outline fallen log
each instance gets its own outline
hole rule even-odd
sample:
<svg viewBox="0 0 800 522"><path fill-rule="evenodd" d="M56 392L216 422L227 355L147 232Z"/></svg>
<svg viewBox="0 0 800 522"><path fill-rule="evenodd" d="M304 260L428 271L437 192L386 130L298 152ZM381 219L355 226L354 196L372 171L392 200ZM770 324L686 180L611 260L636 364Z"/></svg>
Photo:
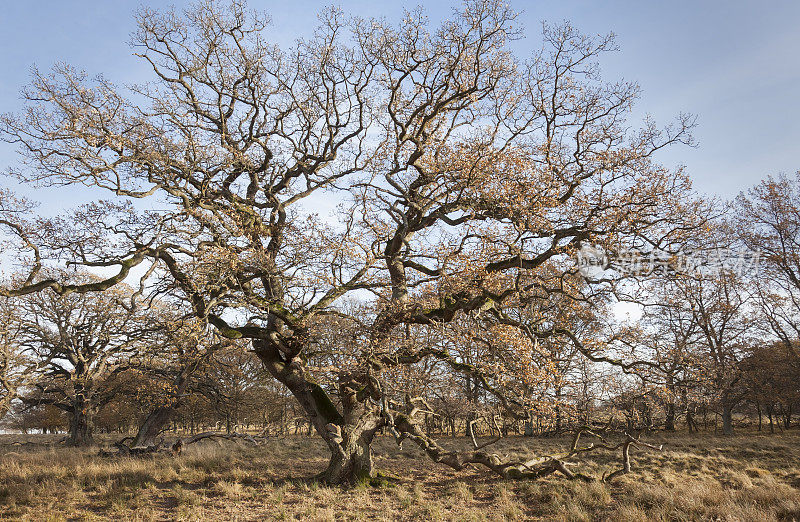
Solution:
<svg viewBox="0 0 800 522"><path fill-rule="evenodd" d="M216 438L225 440L234 441L243 440L254 445L260 445L260 442L253 436L248 434L235 432L228 434L229 433L209 432L203 432L184 439L182 439L182 445L189 445L203 440Z"/></svg>
<svg viewBox="0 0 800 522"><path fill-rule="evenodd" d="M134 437L126 437L112 444L116 451L100 450L99 455L106 457L118 456L131 457L135 457L159 454L160 453L170 454L174 456L180 456L184 447L204 440L217 439L232 441L243 441L256 446L260 445L269 438L265 436L254 436L244 433L236 433L204 432L184 438L178 438L174 444L165 444L163 437L157 444L142 446L128 446L127 441L132 441Z"/></svg>

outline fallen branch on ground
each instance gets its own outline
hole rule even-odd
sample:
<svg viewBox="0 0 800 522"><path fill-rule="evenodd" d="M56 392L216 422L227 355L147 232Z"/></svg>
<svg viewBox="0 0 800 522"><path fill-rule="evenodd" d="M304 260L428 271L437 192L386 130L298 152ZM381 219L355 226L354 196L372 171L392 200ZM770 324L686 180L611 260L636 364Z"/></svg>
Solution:
<svg viewBox="0 0 800 522"><path fill-rule="evenodd" d="M394 417L394 427L398 435L396 439L399 445L405 438L415 442L433 461L447 465L456 470L461 470L473 464L483 465L504 478L511 479L536 479L558 472L570 480L597 481L608 482L621 475L631 472L629 446L645 447L661 451L662 446L655 446L644 442L625 432L625 441L618 444L611 444L606 438L587 428L580 429L576 433L569 451L562 455L530 459L525 461L510 458L494 453L489 453L479 450L489 444L479 446L473 437L474 450L460 451L445 449L423 431L410 416L397 413ZM621 449L622 468L600 478L572 471L567 467L573 465L568 459L599 449L614 451ZM600 443L591 443L583 448L578 445L583 434L598 438Z"/></svg>
<svg viewBox="0 0 800 522"><path fill-rule="evenodd" d="M243 440L254 445L260 445L261 443L254 436L247 434L234 432L229 434L225 433L211 432L203 432L181 440L183 440L183 445L193 444L202 440L215 438L233 441ZM266 441L266 436L262 438Z"/></svg>
<svg viewBox="0 0 800 522"><path fill-rule="evenodd" d="M152 455L162 453L167 453L175 456L180 455L181 451L176 451L175 444L165 444L163 438L155 444L146 446L140 446L130 447L125 443L134 439L129 436L114 443L113 446L117 451L100 450L99 454L106 457L117 456L141 456ZM234 432L234 433L203 432L183 439L178 439L181 447L202 441L202 440L219 439L233 441L238 441L242 440L254 445L261 445L268 437L254 436L247 434Z"/></svg>

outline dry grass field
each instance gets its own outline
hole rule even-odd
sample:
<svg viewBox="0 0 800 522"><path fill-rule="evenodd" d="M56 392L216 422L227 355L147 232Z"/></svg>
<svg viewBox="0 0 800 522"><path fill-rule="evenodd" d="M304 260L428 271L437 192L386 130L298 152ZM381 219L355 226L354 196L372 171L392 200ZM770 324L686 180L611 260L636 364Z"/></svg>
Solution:
<svg viewBox="0 0 800 522"><path fill-rule="evenodd" d="M572 482L554 476L535 482L501 481L480 468L457 473L422 459L418 450L409 446L399 450L389 438L378 441L376 462L389 481L378 487L366 485L349 490L324 487L307 479L325 466L325 453L316 440L301 438L275 441L257 447L229 442L205 441L189 447L179 458L164 455L142 458L99 457L96 450L74 450L54 445L10 445L14 437L0 435L0 518L19 520L238 520L570 520L800 520L800 432L776 435L742 434L733 437L656 434L646 440L665 445L664 451L638 450L634 453L634 471L611 484ZM542 454L557 451L567 440L510 438L497 443L496 449L504 453ZM617 466L618 455L599 452L586 459L584 470L600 474Z"/></svg>

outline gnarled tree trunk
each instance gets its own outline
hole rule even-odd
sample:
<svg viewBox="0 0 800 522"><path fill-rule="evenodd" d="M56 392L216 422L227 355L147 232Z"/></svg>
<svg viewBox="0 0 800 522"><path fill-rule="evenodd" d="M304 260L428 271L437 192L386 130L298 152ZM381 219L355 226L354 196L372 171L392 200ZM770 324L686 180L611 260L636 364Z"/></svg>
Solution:
<svg viewBox="0 0 800 522"><path fill-rule="evenodd" d="M142 423L130 447L149 446L155 442L155 438L161 433L176 411L177 406L161 406L151 411Z"/></svg>
<svg viewBox="0 0 800 522"><path fill-rule="evenodd" d="M69 425L69 434L65 444L77 447L94 445L92 415L91 406L89 402L82 391L76 392L76 394L73 406L70 412Z"/></svg>
<svg viewBox="0 0 800 522"><path fill-rule="evenodd" d="M329 484L355 484L375 477L375 472L371 444L374 434L368 430L360 429L356 426L345 426L338 447L332 453L328 466L318 477L323 482ZM332 428L335 437L336 429Z"/></svg>
<svg viewBox="0 0 800 522"><path fill-rule="evenodd" d="M317 476L324 483L338 485L351 485L374 477L375 473L370 445L376 432L384 424L376 409L367 405L366 397L361 396L364 388L359 386L347 386L351 383L345 379L340 386L340 392L344 414L340 413L323 388L306 377L302 362L298 359L288 360L277 345L266 340L254 340L254 350L272 376L287 387L307 414L311 423L316 431L325 441L331 452L331 458L327 468ZM356 392L354 388L362 388L361 392Z"/></svg>
<svg viewBox="0 0 800 522"><path fill-rule="evenodd" d="M169 404L158 407L149 413L140 426L138 431L131 445L132 447L153 445L157 436L161 433L172 418L177 410L181 405L181 397L186 393L191 375L196 371L200 364L200 360L195 362L185 365L175 378L173 383L175 387L175 400Z"/></svg>

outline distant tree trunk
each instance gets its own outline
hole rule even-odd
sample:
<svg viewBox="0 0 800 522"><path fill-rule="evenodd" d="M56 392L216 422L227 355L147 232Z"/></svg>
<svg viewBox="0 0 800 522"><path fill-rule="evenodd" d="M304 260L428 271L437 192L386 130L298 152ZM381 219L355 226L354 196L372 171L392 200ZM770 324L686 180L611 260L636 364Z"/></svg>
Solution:
<svg viewBox="0 0 800 522"><path fill-rule="evenodd" d="M629 414L627 415L626 416L626 430L627 432L631 432L633 431L635 427L634 425L634 421L633 417Z"/></svg>
<svg viewBox="0 0 800 522"><path fill-rule="evenodd" d="M756 406L758 417L758 431L761 432L762 430L763 422L763 418L761 406L760 402L756 402Z"/></svg>
<svg viewBox="0 0 800 522"><path fill-rule="evenodd" d="M691 434L693 427L696 431L697 426L692 413L694 409L690 403L688 396L688 392L686 388L681 388L681 402L682 408L686 416L686 423L689 428L689 431Z"/></svg>
<svg viewBox="0 0 800 522"><path fill-rule="evenodd" d="M650 428L653 424L652 417L652 411L648 403L644 402L642 406L642 413L644 418L645 424L645 428L644 426L645 434L649 432Z"/></svg>
<svg viewBox="0 0 800 522"><path fill-rule="evenodd" d="M478 435L474 431L474 425L471 421L476 418L476 414L474 412L469 415L468 421L466 424L465 433L466 437L471 439L476 437Z"/></svg>
<svg viewBox="0 0 800 522"><path fill-rule="evenodd" d="M722 431L724 435L733 435L732 414L732 406L728 401L724 401L722 405L722 425L723 423Z"/></svg>
<svg viewBox="0 0 800 522"><path fill-rule="evenodd" d="M466 384L467 400L470 405L471 409L470 413L467 419L465 433L466 436L471 439L478 435L474 431L474 425L471 421L477 419L478 395L478 385L470 375L465 376Z"/></svg>
<svg viewBox="0 0 800 522"><path fill-rule="evenodd" d="M773 416L773 406L774 405L771 404L767 405L767 413L770 425L770 433L774 434L775 433Z"/></svg>
<svg viewBox="0 0 800 522"><path fill-rule="evenodd" d="M667 383L669 395L667 400L665 422L665 431L675 431L676 409L677 396L676 387L674 380L674 376L670 373L667 378Z"/></svg>
<svg viewBox="0 0 800 522"><path fill-rule="evenodd" d="M554 430L555 434L560 434L562 430L562 411L559 403L557 402L555 406L555 425Z"/></svg>
<svg viewBox="0 0 800 522"><path fill-rule="evenodd" d="M523 432L525 437L530 437L534 436L534 429L533 424L530 419L524 421L524 432Z"/></svg>
<svg viewBox="0 0 800 522"><path fill-rule="evenodd" d="M674 402L667 403L666 413L665 424L665 431L675 431L675 418L676 410Z"/></svg>

